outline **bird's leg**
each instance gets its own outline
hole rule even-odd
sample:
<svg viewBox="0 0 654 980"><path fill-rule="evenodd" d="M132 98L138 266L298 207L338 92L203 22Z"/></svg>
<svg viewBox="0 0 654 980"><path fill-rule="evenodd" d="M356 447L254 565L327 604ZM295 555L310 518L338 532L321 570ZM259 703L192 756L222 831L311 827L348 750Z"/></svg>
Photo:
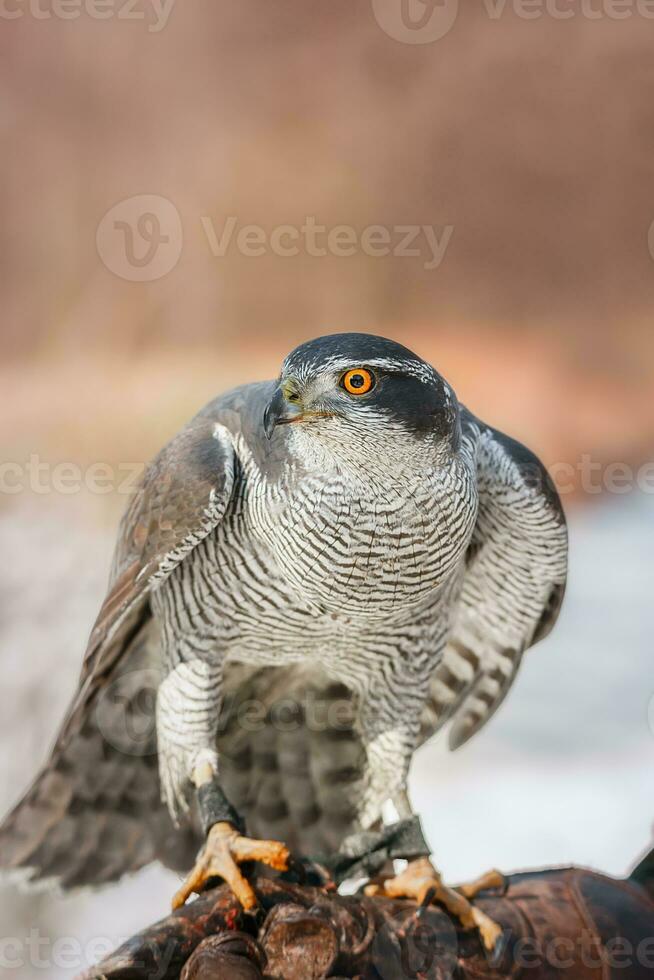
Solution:
<svg viewBox="0 0 654 980"><path fill-rule="evenodd" d="M200 890L210 878L219 876L227 882L245 909L252 909L257 903L253 890L239 869L239 863L255 860L284 871L290 857L287 849L281 842L252 840L244 836L245 827L240 817L223 792L218 777L218 760L215 749L217 727L222 705L222 663L187 657L174 666L159 687L157 698L157 735L162 793L174 822L186 809L185 788L188 778L195 787L200 815L206 840L193 869L173 898L173 909L183 905L192 893Z"/></svg>
<svg viewBox="0 0 654 980"><path fill-rule="evenodd" d="M193 892L199 892L210 878L220 877L228 884L245 910L251 910L258 904L254 891L240 870L239 864L249 861L259 861L277 870L286 870L290 859L289 851L283 843L276 841L253 840L243 835L244 827L240 818L227 799L220 786L215 770L209 762L201 761L193 771L192 777L197 789L198 802L206 835L206 840L193 869L173 898L173 909L178 908L184 904Z"/></svg>
<svg viewBox="0 0 654 980"><path fill-rule="evenodd" d="M489 872L476 882L457 889L444 884L440 874L433 865L429 856L422 856L410 861L405 869L399 874L368 886L364 889L368 895L384 895L395 898L405 897L413 899L420 904L435 901L443 905L451 915L459 921L464 928L477 929L487 950L493 951L502 932L502 928L480 909L471 904L471 900L482 890L503 885L504 880L498 871ZM405 787L392 798L400 819L408 819L413 813Z"/></svg>
<svg viewBox="0 0 654 980"><path fill-rule="evenodd" d="M415 822L409 848L401 854L391 846L388 852L390 857L406 857L410 863L399 875L371 883L365 891L369 894L384 894L390 897L409 897L420 903L433 900L440 902L464 927L479 929L485 948L493 950L502 932L501 927L483 912L472 905L467 895L444 884L440 875L430 860L429 850L410 802L407 791L409 766L417 741L429 674L408 676L406 664L400 663L397 672L389 672L382 682L378 676L361 697L360 723L367 755L367 785L361 801L359 823L363 830L369 829L380 816L383 803L390 798L402 823Z"/></svg>

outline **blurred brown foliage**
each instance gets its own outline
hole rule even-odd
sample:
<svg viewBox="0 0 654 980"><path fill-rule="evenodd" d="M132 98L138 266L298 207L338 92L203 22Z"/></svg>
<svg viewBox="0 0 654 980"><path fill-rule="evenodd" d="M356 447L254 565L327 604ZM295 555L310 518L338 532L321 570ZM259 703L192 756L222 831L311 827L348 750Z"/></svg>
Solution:
<svg viewBox="0 0 654 980"><path fill-rule="evenodd" d="M0 225L3 355L0 379L8 404L0 422L0 437L11 459L35 450L54 459L145 459L203 399L234 383L273 374L291 345L322 332L358 329L390 335L414 347L449 377L469 407L534 445L548 463L590 452L602 460L638 461L648 455L654 430L653 351L654 263L647 244L654 211L653 20L630 16L522 19L509 2L495 19L483 2L461 3L453 30L433 44L404 44L383 33L369 2L296 0L273 4L243 0L237 5L176 1L161 31L148 31L148 20L34 17L24 1L22 17L0 21L3 221ZM229 215L269 230L281 224L301 225L308 214L327 227L412 224L453 225L453 235L441 266L425 270L423 257L243 255L234 247L221 259L212 255L200 218L210 218L219 232ZM174 203L182 219L185 245L172 272L154 282L128 282L105 268L96 249L96 227L109 207L135 194L161 194Z"/></svg>

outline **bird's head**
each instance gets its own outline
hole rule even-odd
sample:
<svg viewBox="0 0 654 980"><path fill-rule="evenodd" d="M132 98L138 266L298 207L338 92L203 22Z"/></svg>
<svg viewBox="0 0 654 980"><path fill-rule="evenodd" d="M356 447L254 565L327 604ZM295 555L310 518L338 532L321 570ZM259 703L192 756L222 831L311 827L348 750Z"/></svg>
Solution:
<svg viewBox="0 0 654 980"><path fill-rule="evenodd" d="M434 446L452 445L458 440L459 422L458 404L452 388L429 364L400 344L377 336L355 333L346 333L320 337L302 344L290 353L284 361L276 390L264 413L264 429L270 439L279 426L290 427L295 447L310 453L312 449L350 458L363 446L379 454L407 450L414 452L427 443Z"/></svg>

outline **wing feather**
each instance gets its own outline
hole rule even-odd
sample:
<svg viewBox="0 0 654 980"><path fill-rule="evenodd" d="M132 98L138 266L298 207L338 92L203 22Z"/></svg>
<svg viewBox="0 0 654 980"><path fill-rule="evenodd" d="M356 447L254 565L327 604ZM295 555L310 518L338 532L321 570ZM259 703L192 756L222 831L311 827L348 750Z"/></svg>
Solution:
<svg viewBox="0 0 654 980"><path fill-rule="evenodd" d="M526 447L476 419L464 408L462 419L463 436L476 459L479 506L476 524L468 550L461 591L446 652L430 683L430 696L424 712L421 737L424 742L449 720L453 720L449 738L450 748L458 748L484 726L502 702L515 679L524 651L547 635L557 619L565 589L567 570L567 528L560 500L543 464Z"/></svg>
<svg viewBox="0 0 654 980"><path fill-rule="evenodd" d="M92 630L83 662L79 688L63 727L60 738L65 738L75 727L84 708L93 697L103 679L112 672L123 652L128 649L130 632L138 633L150 615L148 595L217 525L223 516L230 500L235 478L236 456L230 434L224 426L207 417L196 417L160 452L147 469L143 479L121 522L112 567L109 589Z"/></svg>

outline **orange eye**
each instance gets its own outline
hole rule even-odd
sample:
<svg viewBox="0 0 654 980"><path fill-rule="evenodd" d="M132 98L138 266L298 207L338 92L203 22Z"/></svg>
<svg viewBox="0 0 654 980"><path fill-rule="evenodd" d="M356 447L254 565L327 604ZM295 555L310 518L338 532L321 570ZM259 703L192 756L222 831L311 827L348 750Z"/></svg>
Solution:
<svg viewBox="0 0 654 980"><path fill-rule="evenodd" d="M349 393L353 395L362 395L367 393L374 387L375 381L374 375L368 370L364 368L358 368L347 371L341 378L341 385Z"/></svg>

